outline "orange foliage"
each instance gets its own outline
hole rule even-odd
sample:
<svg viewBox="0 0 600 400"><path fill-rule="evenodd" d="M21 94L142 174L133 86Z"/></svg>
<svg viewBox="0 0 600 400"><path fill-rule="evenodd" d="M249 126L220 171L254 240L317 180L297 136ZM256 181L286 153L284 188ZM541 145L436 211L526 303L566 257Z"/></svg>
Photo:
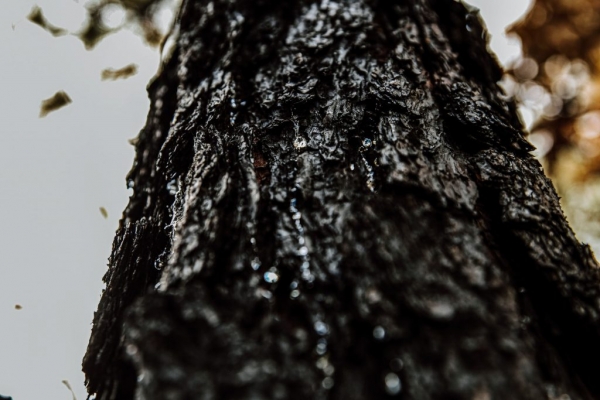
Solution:
<svg viewBox="0 0 600 400"><path fill-rule="evenodd" d="M583 181L600 172L600 0L535 0L528 14L520 21L508 29L508 32L518 35L522 41L523 58L509 69L510 76L507 80L507 92L535 114L536 120L532 128L534 142L546 134L553 144L540 152L546 159L549 173L554 174L561 161L561 155L568 151L578 151L581 165L576 169L581 172L572 178Z"/></svg>

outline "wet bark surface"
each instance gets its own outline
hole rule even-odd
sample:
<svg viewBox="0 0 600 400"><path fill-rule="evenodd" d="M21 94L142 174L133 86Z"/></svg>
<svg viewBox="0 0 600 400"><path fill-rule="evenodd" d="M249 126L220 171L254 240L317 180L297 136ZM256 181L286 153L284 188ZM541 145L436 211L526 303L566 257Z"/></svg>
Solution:
<svg viewBox="0 0 600 400"><path fill-rule="evenodd" d="M148 90L152 104L146 127L140 133L135 164L127 180L134 191L117 233L84 365L89 393L100 399L265 399L567 399L593 399L600 394L596 373L600 357L600 276L590 248L579 243L564 218L554 188L530 153L512 103L506 101L496 83L502 72L487 51L485 34L477 14L454 0L294 0L186 0L177 19L174 52Z"/></svg>

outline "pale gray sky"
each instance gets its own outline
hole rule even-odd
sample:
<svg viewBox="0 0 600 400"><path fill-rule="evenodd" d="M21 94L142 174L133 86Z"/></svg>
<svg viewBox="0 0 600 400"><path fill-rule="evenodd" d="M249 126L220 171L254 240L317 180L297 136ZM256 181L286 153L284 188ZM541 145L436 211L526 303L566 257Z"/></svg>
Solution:
<svg viewBox="0 0 600 400"><path fill-rule="evenodd" d="M34 4L39 5L53 24L76 31L85 19L84 0L3 0L0 16L0 119L0 272L0 394L12 396L16 400L43 399L71 399L71 395L61 381L68 379L79 400L86 398L80 364L88 342L92 318L103 286L101 279L105 272L114 232L128 198L124 179L133 162L133 149L127 142L143 127L149 104L144 88L158 67L159 57L157 51L144 46L140 38L127 30L107 38L92 51L87 51L75 36L55 38L25 19ZM479 8L492 34L492 49L497 52L501 61L506 62L519 54L518 43L503 36L504 27L524 13L529 4L528 0L470 0ZM43 118L38 118L40 102L60 90L66 91L73 100L72 104ZM139 64L139 73L131 78L112 82L101 81L100 74L105 67L118 68L131 63ZM109 215L105 220L98 207L105 207ZM163 20L168 22L169 14L165 12Z"/></svg>

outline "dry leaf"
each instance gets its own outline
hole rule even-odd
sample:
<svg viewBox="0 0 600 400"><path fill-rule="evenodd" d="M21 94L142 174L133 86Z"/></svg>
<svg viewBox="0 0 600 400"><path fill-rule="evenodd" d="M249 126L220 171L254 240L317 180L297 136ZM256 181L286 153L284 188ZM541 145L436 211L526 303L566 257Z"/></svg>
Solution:
<svg viewBox="0 0 600 400"><path fill-rule="evenodd" d="M67 105L72 102L71 98L63 91L58 91L55 95L47 99L42 101L40 113L40 118L44 117L50 113L59 109Z"/></svg>
<svg viewBox="0 0 600 400"><path fill-rule="evenodd" d="M87 50L90 50L98 44L103 38L112 33L117 31L119 29L109 29L102 21L102 7L106 4L100 4L92 7L88 8L88 18L85 27L77 35L84 45Z"/></svg>
<svg viewBox="0 0 600 400"><path fill-rule="evenodd" d="M19 304L17 304L14 306L15 310L21 310L22 308L23 307Z"/></svg>
<svg viewBox="0 0 600 400"><path fill-rule="evenodd" d="M134 75L138 72L138 68L136 64L131 64L119 69L114 69L108 68L102 71L101 78L102 76L102 80L107 80L126 79Z"/></svg>
<svg viewBox="0 0 600 400"><path fill-rule="evenodd" d="M156 47L160 46L163 40L164 36L152 21L147 19L142 22L141 26L146 43L152 47Z"/></svg>
<svg viewBox="0 0 600 400"><path fill-rule="evenodd" d="M27 17L28 20L44 29L49 32L54 36L62 36L68 34L67 30L63 29L64 28L57 27L48 22L43 13L40 7L34 6L31 11Z"/></svg>
<svg viewBox="0 0 600 400"><path fill-rule="evenodd" d="M99 209L103 217L106 219L108 218L108 213L106 209L104 207L100 207Z"/></svg>

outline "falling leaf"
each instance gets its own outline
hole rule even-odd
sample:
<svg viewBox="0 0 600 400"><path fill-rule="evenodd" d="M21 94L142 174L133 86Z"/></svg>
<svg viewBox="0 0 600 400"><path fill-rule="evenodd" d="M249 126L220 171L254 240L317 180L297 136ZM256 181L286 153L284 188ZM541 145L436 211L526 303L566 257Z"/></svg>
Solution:
<svg viewBox="0 0 600 400"><path fill-rule="evenodd" d="M106 36L111 33L111 30L101 27L103 26L90 24L86 26L84 30L77 35L82 40L87 50L91 50L99 42Z"/></svg>
<svg viewBox="0 0 600 400"><path fill-rule="evenodd" d="M108 217L108 213L107 210L103 207L101 207L99 208L100 212L105 219L109 218Z"/></svg>
<svg viewBox="0 0 600 400"><path fill-rule="evenodd" d="M42 101L40 113L40 118L44 117L50 113L59 109L67 105L72 102L71 98L63 91L58 91L55 95L47 99Z"/></svg>
<svg viewBox="0 0 600 400"><path fill-rule="evenodd" d="M15 310L21 310L22 308L23 307L19 304L17 304L14 306Z"/></svg>
<svg viewBox="0 0 600 400"><path fill-rule="evenodd" d="M116 29L111 29L105 26L102 20L101 7L100 6L89 9L88 20L86 26L77 35L84 45L87 50L90 50L94 47L107 35L116 31Z"/></svg>
<svg viewBox="0 0 600 400"><path fill-rule="evenodd" d="M107 68L101 72L102 80L109 80L126 79L134 75L138 72L138 66L135 64L130 64L122 68L118 69Z"/></svg>
<svg viewBox="0 0 600 400"><path fill-rule="evenodd" d="M157 47L161 45L164 36L152 21L148 19L144 19L141 25L144 37L145 42L152 47Z"/></svg>
<svg viewBox="0 0 600 400"><path fill-rule="evenodd" d="M67 30L63 29L64 28L57 27L48 22L43 13L40 7L34 6L31 11L27 17L28 20L44 29L49 32L54 36L62 36L68 34Z"/></svg>
<svg viewBox="0 0 600 400"><path fill-rule="evenodd" d="M72 394L72 398L73 400L77 400L74 392L71 386L67 380L62 380L62 382L68 389L71 393Z"/></svg>

